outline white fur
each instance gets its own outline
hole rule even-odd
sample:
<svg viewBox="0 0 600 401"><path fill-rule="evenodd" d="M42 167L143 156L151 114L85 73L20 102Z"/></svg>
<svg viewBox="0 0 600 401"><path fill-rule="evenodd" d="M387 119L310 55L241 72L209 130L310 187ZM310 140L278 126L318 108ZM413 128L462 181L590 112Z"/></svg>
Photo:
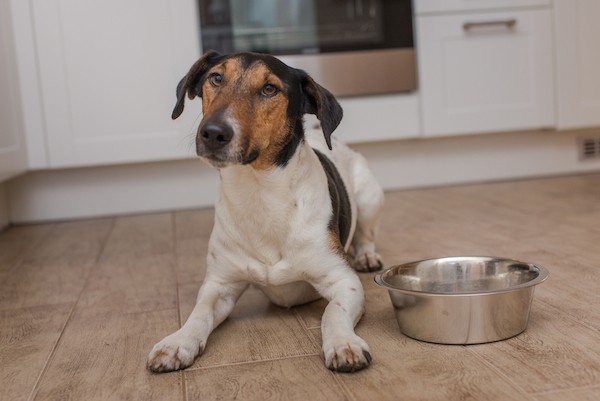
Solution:
<svg viewBox="0 0 600 401"><path fill-rule="evenodd" d="M383 201L383 193L371 175L362 156L337 141L333 142L333 153L327 149L322 138L309 134L284 168L275 167L268 171L258 171L249 166L234 165L221 168L221 190L215 209L215 224L210 238L206 278L199 292L196 306L187 321L181 329L160 341L149 354L148 367L154 371L170 371L190 366L196 356L202 352L209 335L231 312L237 300L249 284L257 285L275 304L287 307L308 302L323 297L330 301L322 317L323 351L326 365L331 369L353 371L370 365L369 345L354 333L354 327L364 312L364 295L360 280L345 258L332 248L328 227L332 213L332 209L326 175L311 145L328 156L337 166L351 200L353 221L351 227L352 246L359 269L371 269L380 262L373 243L376 224ZM349 251L350 242L343 247Z"/></svg>

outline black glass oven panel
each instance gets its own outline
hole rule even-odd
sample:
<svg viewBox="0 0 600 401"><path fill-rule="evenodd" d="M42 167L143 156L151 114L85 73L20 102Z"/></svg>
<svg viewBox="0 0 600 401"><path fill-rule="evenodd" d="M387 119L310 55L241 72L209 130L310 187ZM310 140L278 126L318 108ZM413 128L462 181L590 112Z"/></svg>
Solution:
<svg viewBox="0 0 600 401"><path fill-rule="evenodd" d="M411 0L198 0L203 50L212 49L227 53L238 51L264 52L278 55L319 53L413 47L412 14Z"/></svg>

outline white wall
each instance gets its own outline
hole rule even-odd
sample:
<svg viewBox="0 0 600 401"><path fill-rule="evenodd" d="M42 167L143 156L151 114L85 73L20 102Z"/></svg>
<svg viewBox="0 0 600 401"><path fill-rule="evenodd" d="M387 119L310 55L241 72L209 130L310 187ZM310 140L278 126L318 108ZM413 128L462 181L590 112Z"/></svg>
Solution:
<svg viewBox="0 0 600 401"><path fill-rule="evenodd" d="M534 177L594 171L600 171L600 160L583 162L578 159L577 138L593 135L600 136L600 129L595 130L520 132L395 141L356 145L353 147L366 156L375 175L386 190ZM218 174L198 160L179 161L77 169L47 170L27 173L11 181L7 184L10 206L10 221L19 223L157 211L211 206L216 198L218 183Z"/></svg>

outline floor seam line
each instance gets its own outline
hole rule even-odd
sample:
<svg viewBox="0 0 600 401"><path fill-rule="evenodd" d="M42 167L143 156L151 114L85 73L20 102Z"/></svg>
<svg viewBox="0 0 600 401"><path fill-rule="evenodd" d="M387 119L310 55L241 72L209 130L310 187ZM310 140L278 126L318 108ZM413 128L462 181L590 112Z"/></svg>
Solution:
<svg viewBox="0 0 600 401"><path fill-rule="evenodd" d="M203 370L207 370L215 368L220 368L234 366L240 366L253 364L270 362L282 360L295 359L308 357L321 356L321 353L316 352L314 353L304 354L274 358L270 358L266 359L251 361L236 362L216 365L195 367L190 367L185 370L186 372Z"/></svg>
<svg viewBox="0 0 600 401"><path fill-rule="evenodd" d="M170 212L172 233L174 266L175 279L176 301L177 315L178 327L182 328L182 319L179 282L180 282L179 271L179 265L180 261L178 253L177 226L176 217L174 212ZM181 370L179 374L180 375L181 395L183 401L188 401L187 390L186 375L184 370Z"/></svg>

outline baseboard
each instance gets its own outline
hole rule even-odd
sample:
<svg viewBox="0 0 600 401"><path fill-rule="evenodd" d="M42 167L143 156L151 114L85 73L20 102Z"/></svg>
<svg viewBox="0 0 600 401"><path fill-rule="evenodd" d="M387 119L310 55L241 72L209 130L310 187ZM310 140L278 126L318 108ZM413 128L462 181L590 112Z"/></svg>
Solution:
<svg viewBox="0 0 600 401"><path fill-rule="evenodd" d="M8 196L6 188L6 184L0 182L0 231L6 228L10 223L9 209L8 200Z"/></svg>
<svg viewBox="0 0 600 401"><path fill-rule="evenodd" d="M593 171L600 171L600 161L580 161L577 147L578 139L591 133L598 134L599 130L581 130L577 131L547 131L521 132L393 141L353 145L355 149L365 155L375 175L386 190L528 178ZM7 183L9 213L8 220L14 223L25 223L194 208L212 206L218 191L218 173L197 160L177 161L75 169L32 171Z"/></svg>
<svg viewBox="0 0 600 401"><path fill-rule="evenodd" d="M214 202L218 187L218 173L197 160L185 160L172 162L148 163L102 167L36 171L25 174L9 183L10 220L14 223L27 223L86 218L192 208L210 206Z"/></svg>

